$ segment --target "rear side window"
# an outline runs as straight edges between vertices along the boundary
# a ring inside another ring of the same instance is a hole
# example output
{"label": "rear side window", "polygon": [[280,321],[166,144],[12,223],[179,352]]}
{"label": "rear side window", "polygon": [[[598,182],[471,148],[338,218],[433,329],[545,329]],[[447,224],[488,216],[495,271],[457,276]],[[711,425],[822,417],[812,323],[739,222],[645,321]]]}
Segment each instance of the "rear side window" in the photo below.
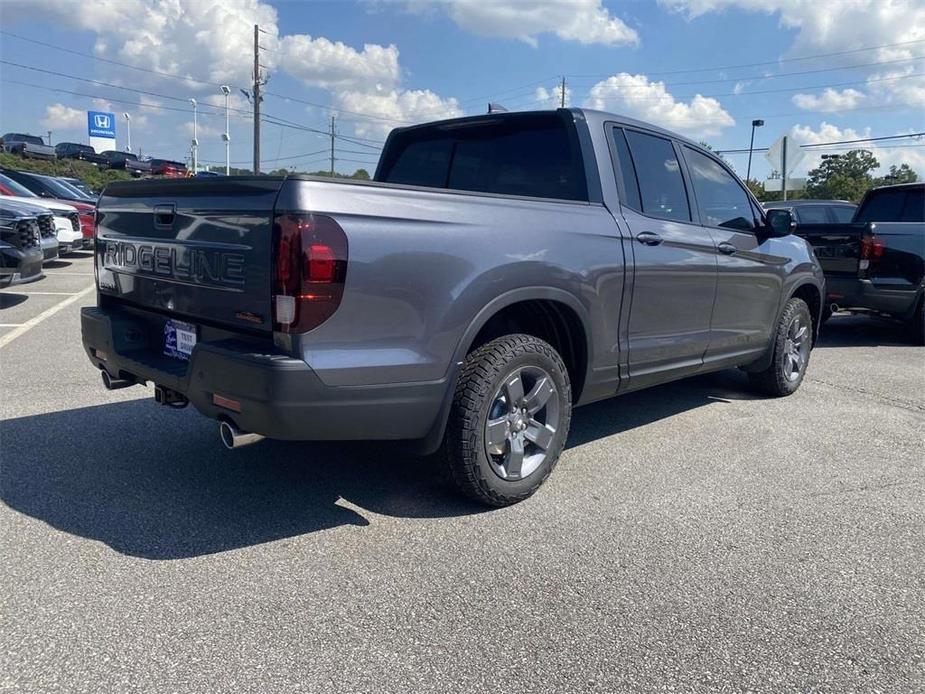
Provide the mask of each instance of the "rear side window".
{"label": "rear side window", "polygon": [[626,135],[638,181],[642,210],[645,214],[657,217],[682,221],[690,221],[690,210],[679,163],[671,142],[667,139],[629,130]]}
{"label": "rear side window", "polygon": [[845,205],[837,205],[830,208],[837,223],[848,223],[852,221],[857,208]]}
{"label": "rear side window", "polygon": [[898,188],[893,190],[888,189],[876,192],[868,197],[861,208],[858,214],[857,222],[891,222],[900,221],[906,200],[906,190]]}
{"label": "rear side window", "polygon": [[387,182],[479,192],[587,201],[588,196],[581,156],[571,128],[556,113],[501,118],[413,129],[397,133],[391,137],[375,180]]}
{"label": "rear side window", "polygon": [[639,187],[635,170],[624,131],[620,128],[613,128],[612,133],[618,160],[619,167],[622,174],[625,190],[625,199],[622,203],[635,210],[641,212],[642,208]]}
{"label": "rear side window", "polygon": [[685,145],[685,158],[689,167],[692,184],[704,225],[747,231],[753,230],[756,226],[753,209],[750,199],[742,186],[726,169],[713,159]]}
{"label": "rear side window", "polygon": [[902,215],[902,221],[907,222],[921,222],[925,221],[925,188],[920,187],[913,189],[908,189],[907,195]]}

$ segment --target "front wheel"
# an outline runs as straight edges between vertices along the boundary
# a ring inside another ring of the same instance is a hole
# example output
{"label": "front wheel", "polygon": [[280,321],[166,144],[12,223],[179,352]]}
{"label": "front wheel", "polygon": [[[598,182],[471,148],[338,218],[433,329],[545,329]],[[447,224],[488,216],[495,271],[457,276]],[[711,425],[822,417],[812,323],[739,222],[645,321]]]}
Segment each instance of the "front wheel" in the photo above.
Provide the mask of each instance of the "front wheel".
{"label": "front wheel", "polygon": [[755,388],[767,394],[780,397],[790,395],[798,389],[804,377],[809,361],[812,348],[812,318],[807,304],[800,298],[791,298],[785,306],[775,331],[773,354],[770,365],[763,371],[749,374],[750,381]]}
{"label": "front wheel", "polygon": [[528,498],[542,485],[555,466],[567,438],[571,416],[571,392],[567,370],[560,356],[551,345],[533,336],[516,334],[498,338],[477,349],[466,358],[456,389],[442,449],[452,480],[460,491],[479,502],[493,506],[506,506]]}

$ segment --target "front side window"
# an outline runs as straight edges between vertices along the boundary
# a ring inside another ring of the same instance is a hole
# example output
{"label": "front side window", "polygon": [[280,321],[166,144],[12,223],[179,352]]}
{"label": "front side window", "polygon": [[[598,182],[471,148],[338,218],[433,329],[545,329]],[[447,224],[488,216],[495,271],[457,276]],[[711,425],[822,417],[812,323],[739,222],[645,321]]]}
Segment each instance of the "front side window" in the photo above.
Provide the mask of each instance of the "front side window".
{"label": "front side window", "polygon": [[642,210],[646,215],[681,221],[690,221],[690,210],[679,163],[671,141],[663,138],[627,129],[626,135],[638,181]]}
{"label": "front side window", "polygon": [[701,213],[703,225],[747,231],[755,229],[756,225],[750,200],[744,189],[732,175],[715,160],[685,145],[685,155],[690,171],[692,184]]}

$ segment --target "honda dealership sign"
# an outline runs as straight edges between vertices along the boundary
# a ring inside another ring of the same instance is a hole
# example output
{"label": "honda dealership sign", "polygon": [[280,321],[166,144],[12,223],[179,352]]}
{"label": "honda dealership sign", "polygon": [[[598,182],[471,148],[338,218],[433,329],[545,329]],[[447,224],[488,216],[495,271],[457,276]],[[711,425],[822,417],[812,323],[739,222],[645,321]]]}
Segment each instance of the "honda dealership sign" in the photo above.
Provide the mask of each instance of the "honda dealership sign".
{"label": "honda dealership sign", "polygon": [[116,149],[115,117],[113,113],[103,112],[88,111],[88,129],[89,143],[97,153],[104,151]]}

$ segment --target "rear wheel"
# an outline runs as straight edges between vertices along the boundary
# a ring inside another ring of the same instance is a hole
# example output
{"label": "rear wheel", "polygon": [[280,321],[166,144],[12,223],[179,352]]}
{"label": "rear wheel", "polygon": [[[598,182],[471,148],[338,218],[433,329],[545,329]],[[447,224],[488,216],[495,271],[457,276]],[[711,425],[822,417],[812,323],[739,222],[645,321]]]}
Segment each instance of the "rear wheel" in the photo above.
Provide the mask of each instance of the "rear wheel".
{"label": "rear wheel", "polygon": [[915,345],[925,345],[925,294],[919,301],[918,309],[912,319],[910,327]]}
{"label": "rear wheel", "polygon": [[791,298],[786,304],[776,329],[773,354],[770,365],[763,371],[749,374],[750,381],[755,388],[772,396],[783,396],[790,395],[798,389],[805,375],[812,347],[812,318],[807,304],[800,298]]}
{"label": "rear wheel", "polygon": [[452,479],[459,490],[479,502],[494,506],[505,506],[528,498],[540,487],[555,467],[568,433],[571,415],[571,395],[568,374],[560,356],[551,345],[533,336],[517,334],[498,338],[474,351],[467,357],[457,385],[442,449]]}

